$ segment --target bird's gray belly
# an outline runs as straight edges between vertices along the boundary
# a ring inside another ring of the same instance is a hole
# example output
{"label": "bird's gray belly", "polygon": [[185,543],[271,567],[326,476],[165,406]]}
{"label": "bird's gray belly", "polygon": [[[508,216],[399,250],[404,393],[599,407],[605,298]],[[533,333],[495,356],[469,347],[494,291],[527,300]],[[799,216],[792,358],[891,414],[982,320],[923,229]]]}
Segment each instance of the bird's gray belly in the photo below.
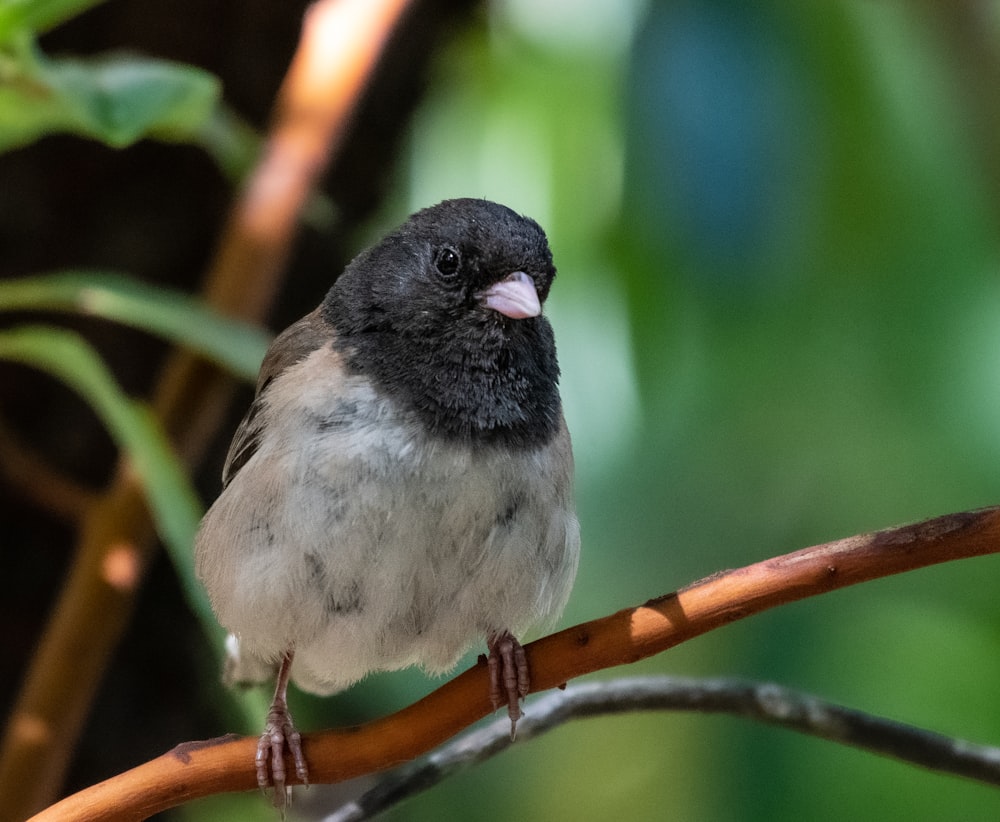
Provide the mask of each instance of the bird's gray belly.
{"label": "bird's gray belly", "polygon": [[[237,529],[228,541],[206,535],[206,541],[240,546],[238,561],[218,563],[226,570],[206,580],[220,619],[254,655],[275,658],[290,646],[296,650],[293,673],[302,686],[321,693],[343,689],[373,670],[391,670],[418,664],[431,671],[447,670],[472,643],[497,630],[521,631],[563,606],[575,568],[578,539],[566,480],[546,471],[538,453],[477,449],[426,438],[417,427],[402,422],[386,425],[384,405],[366,402],[361,393],[349,400],[361,404],[300,420],[313,436],[307,448],[285,448],[281,437],[274,437],[233,480],[259,486],[231,498],[258,500],[253,511],[228,510],[225,493],[205,524],[224,523]],[[291,431],[285,441],[300,441],[300,435]]]}
{"label": "bird's gray belly", "polygon": [[299,600],[300,624],[311,628],[296,641],[300,681],[318,691],[345,686],[370,670],[402,668],[417,663],[432,671],[447,670],[470,644],[499,629],[521,630],[560,604],[549,591],[549,577],[565,570],[566,526],[555,516],[550,479],[504,455],[438,444],[415,444],[411,437],[408,447],[390,454],[379,448],[368,451],[348,469],[322,470],[308,482],[317,514],[303,544],[304,580],[310,592]]}

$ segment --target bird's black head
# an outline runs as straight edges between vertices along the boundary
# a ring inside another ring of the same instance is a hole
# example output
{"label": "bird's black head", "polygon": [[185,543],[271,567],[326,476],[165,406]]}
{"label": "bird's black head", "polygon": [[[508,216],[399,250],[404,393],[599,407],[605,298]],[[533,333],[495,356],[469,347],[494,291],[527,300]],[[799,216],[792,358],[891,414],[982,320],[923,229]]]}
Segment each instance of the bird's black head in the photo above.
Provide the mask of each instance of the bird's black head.
{"label": "bird's black head", "polygon": [[382,389],[419,414],[432,431],[453,438],[523,445],[542,443],[553,436],[559,424],[558,368],[551,326],[540,312],[556,272],[545,235],[537,223],[503,206],[485,200],[451,199],[414,214],[399,228],[352,261],[324,300],[323,315],[337,330],[337,345],[354,371],[370,376]]}

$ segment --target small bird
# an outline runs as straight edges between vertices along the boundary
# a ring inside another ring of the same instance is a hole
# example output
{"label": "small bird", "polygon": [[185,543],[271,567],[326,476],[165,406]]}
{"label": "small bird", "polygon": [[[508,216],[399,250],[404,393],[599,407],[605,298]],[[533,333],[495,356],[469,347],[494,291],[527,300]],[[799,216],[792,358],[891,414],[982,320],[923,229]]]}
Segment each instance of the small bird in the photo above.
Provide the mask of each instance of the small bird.
{"label": "small bird", "polygon": [[456,198],[420,211],[349,264],[317,308],[276,337],[264,358],[251,407],[234,436],[223,470],[223,491],[203,519],[196,540],[196,567],[220,623],[237,638],[241,656],[277,667],[277,683],[254,763],[261,788],[274,784],[276,805],[286,802],[286,746],[301,782],[308,782],[308,769],[286,699],[289,678],[309,692],[330,695],[374,672],[418,665],[430,673],[447,672],[477,640],[486,639],[493,708],[507,705],[512,733],[531,682],[526,657],[516,636],[558,618],[567,600],[577,569],[580,538],[572,492],[573,458],[558,389],[559,372],[552,328],[541,312],[556,272],[545,233],[536,222],[489,200]]}

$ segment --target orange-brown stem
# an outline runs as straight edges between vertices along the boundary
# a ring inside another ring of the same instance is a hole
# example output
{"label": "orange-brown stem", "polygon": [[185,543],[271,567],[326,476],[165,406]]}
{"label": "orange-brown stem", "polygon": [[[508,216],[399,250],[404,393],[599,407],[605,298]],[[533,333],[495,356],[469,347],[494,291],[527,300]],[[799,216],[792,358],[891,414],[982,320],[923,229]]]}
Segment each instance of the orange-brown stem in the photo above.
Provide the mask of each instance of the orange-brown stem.
{"label": "orange-brown stem", "polygon": [[[720,573],[666,596],[553,634],[527,646],[534,692],[556,687],[577,676],[643,659],[706,632],[773,607],[843,587],[947,561],[1000,552],[1000,506],[981,510],[947,515],[919,523],[811,547],[738,569]],[[392,767],[427,752],[491,711],[487,665],[481,662],[416,703],[389,716],[361,726],[306,735],[302,740],[313,783],[337,782]],[[254,765],[256,739],[229,737],[183,744],[160,757],[70,797],[35,817],[34,822],[113,820],[137,820],[192,799],[220,792],[252,789],[256,784]]]}

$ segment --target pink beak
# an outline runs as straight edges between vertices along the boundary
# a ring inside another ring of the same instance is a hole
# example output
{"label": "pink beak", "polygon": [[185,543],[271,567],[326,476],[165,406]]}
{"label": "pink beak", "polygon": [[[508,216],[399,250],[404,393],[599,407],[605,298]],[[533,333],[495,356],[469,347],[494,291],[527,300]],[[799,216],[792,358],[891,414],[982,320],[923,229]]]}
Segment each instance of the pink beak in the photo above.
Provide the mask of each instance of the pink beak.
{"label": "pink beak", "polygon": [[523,271],[515,271],[499,282],[494,284],[482,292],[478,296],[485,306],[513,319],[523,319],[538,316],[541,312],[541,306],[533,280]]}

